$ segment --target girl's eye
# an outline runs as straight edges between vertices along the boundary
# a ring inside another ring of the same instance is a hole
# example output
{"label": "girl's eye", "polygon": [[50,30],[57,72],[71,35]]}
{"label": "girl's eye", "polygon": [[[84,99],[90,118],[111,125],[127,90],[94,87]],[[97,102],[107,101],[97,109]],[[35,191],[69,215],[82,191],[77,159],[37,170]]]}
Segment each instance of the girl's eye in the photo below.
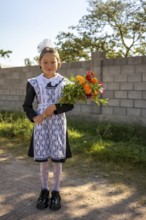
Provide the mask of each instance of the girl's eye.
{"label": "girl's eye", "polygon": [[[51,64],[55,64],[57,62],[54,61],[50,63]],[[49,64],[48,62],[44,61],[43,63],[45,64]]]}

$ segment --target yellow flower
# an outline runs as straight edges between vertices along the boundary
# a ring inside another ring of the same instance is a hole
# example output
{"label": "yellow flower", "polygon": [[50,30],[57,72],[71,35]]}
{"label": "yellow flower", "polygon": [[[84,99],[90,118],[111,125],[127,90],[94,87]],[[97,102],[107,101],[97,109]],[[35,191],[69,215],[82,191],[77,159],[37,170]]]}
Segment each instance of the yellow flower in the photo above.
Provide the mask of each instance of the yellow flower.
{"label": "yellow flower", "polygon": [[84,90],[86,94],[90,94],[92,91],[92,90],[91,86],[87,83],[85,83],[83,87],[83,91]]}
{"label": "yellow flower", "polygon": [[76,81],[78,81],[81,85],[85,83],[85,78],[82,76],[78,75],[75,77]]}

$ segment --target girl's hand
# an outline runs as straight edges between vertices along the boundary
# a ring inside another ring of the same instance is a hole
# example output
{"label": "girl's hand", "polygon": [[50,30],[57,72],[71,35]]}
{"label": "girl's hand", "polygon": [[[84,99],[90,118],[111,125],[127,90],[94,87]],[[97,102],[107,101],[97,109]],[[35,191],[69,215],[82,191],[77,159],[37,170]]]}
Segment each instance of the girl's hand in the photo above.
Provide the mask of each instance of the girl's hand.
{"label": "girl's hand", "polygon": [[43,119],[42,115],[37,115],[39,116],[35,116],[33,119],[33,121],[37,124],[38,124],[42,123]]}
{"label": "girl's hand", "polygon": [[49,117],[53,115],[55,110],[56,110],[56,106],[54,105],[50,105],[52,106],[47,107],[43,113],[42,114],[43,118]]}

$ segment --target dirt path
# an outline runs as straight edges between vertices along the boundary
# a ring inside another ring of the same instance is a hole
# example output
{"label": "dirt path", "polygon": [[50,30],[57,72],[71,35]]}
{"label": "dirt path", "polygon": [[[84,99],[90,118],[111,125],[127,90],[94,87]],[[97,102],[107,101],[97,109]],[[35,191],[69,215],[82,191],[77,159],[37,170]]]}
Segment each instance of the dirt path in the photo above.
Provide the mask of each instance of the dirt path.
{"label": "dirt path", "polygon": [[[38,174],[39,167],[37,163],[33,163],[29,161],[9,159],[7,155],[2,155],[0,159],[0,220],[75,220],[79,219],[88,220],[146,220],[146,207],[142,202],[139,192],[123,184],[118,185],[112,184],[109,181],[104,175],[89,175],[82,177],[78,175],[72,175],[72,170],[69,172],[63,171],[61,186],[62,204],[62,208],[58,211],[54,212],[49,210],[49,208],[41,211],[36,209],[35,205],[40,189],[39,172]],[[51,174],[51,183],[52,181],[52,172]]]}

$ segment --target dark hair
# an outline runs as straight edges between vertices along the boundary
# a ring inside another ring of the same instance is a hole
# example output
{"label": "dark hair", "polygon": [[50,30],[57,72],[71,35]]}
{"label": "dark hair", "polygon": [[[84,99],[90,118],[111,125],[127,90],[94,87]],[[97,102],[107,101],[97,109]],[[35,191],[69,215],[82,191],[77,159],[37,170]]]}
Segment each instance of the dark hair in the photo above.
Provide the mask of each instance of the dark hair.
{"label": "dark hair", "polygon": [[45,47],[47,48],[44,48],[40,55],[39,59],[39,63],[43,57],[46,53],[55,54],[53,55],[57,58],[58,64],[58,70],[61,66],[61,60],[58,52],[55,48],[51,48]]}

